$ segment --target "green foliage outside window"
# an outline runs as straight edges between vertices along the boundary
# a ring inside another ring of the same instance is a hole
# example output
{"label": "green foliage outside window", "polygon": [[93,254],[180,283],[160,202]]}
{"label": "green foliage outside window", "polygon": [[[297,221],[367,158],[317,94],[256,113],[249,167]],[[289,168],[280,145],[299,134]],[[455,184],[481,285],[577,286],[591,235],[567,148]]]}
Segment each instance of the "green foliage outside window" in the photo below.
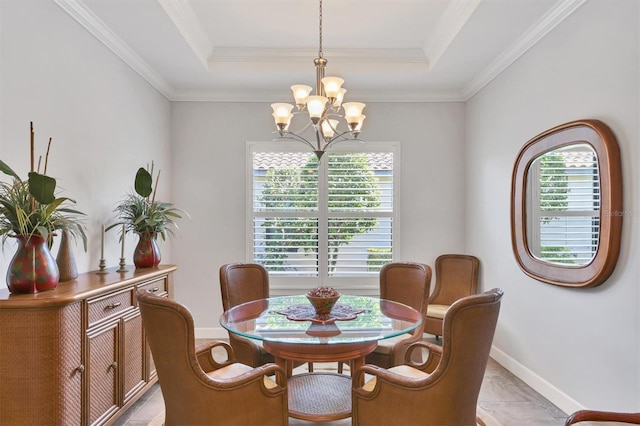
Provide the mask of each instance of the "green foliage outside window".
{"label": "green foliage outside window", "polygon": [[[316,219],[296,216],[296,212],[316,210],[318,200],[317,177],[315,171],[318,166],[318,159],[311,155],[306,165],[301,168],[272,168],[267,171],[260,201],[264,207],[271,211],[292,211],[291,217],[267,218],[262,225],[267,231],[264,257],[271,270],[283,270],[289,253],[301,251],[312,252],[318,248],[317,236],[318,224]],[[380,191],[373,172],[369,166],[367,156],[361,153],[351,155],[327,155],[324,160],[329,162],[328,197],[328,207],[330,212],[369,210],[380,206]],[[350,218],[348,220],[350,226],[346,226],[343,218],[328,220],[328,240],[329,272],[334,271],[339,247],[347,244],[354,236],[365,233],[375,228],[378,222],[376,218]],[[278,238],[269,238],[275,234]]]}

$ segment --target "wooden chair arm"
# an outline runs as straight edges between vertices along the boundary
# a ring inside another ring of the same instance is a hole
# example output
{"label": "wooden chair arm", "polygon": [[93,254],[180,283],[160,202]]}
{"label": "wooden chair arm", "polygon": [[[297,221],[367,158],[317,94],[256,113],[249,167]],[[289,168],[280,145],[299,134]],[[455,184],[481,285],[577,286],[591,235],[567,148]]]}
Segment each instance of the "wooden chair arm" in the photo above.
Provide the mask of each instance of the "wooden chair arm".
{"label": "wooden chair arm", "polygon": [[628,413],[612,412],[592,410],[580,410],[573,413],[565,422],[565,426],[571,425],[575,423],[586,421],[620,422],[632,424],[640,424],[640,413]]}
{"label": "wooden chair arm", "polygon": [[[400,375],[383,368],[371,364],[367,364],[357,371],[353,379],[354,384],[352,388],[353,395],[361,397],[365,399],[374,399],[376,394],[375,389],[379,389],[384,386],[388,386],[401,389],[414,388],[416,389],[425,387],[425,380]],[[360,377],[358,376],[368,374],[374,376],[376,380],[376,385],[374,390],[366,390],[362,387],[355,385],[355,383],[359,383]]]}
{"label": "wooden chair arm", "polygon": [[[281,394],[287,390],[287,385],[286,374],[284,370],[274,363],[269,363],[252,369],[232,378],[218,379],[214,379],[205,375],[204,380],[213,384],[219,390],[232,391],[236,390],[240,387],[255,383],[260,387],[263,393],[269,396],[276,396]],[[264,382],[266,376],[271,376],[275,374],[277,387],[267,388]]]}
{"label": "wooden chair arm", "polygon": [[[200,365],[204,372],[210,372],[221,368],[234,362],[234,353],[232,347],[227,343],[223,341],[210,341],[197,345],[195,349],[196,356]],[[215,347],[220,347],[224,348],[227,354],[226,360],[221,363],[218,362],[214,359],[212,351]]]}
{"label": "wooden chair arm", "polygon": [[[427,373],[432,373],[440,362],[442,354],[442,347],[428,342],[420,341],[410,345],[405,355],[405,363],[410,366]],[[414,362],[413,351],[420,348],[426,348],[428,351],[428,357],[426,361],[422,362]]]}

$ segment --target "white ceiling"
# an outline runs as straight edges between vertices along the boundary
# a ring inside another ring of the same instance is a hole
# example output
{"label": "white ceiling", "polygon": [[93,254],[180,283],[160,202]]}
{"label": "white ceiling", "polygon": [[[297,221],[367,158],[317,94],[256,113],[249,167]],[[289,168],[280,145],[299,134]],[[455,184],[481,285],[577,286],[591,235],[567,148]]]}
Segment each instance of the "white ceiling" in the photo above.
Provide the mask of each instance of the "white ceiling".
{"label": "white ceiling", "polygon": [[[255,101],[291,101],[290,85],[300,83],[315,86],[314,58],[318,56],[319,40],[319,0],[53,0],[170,100]],[[328,62],[326,74],[345,78],[346,99],[352,101],[464,101],[468,99],[580,6],[586,0],[323,0],[323,53]]]}

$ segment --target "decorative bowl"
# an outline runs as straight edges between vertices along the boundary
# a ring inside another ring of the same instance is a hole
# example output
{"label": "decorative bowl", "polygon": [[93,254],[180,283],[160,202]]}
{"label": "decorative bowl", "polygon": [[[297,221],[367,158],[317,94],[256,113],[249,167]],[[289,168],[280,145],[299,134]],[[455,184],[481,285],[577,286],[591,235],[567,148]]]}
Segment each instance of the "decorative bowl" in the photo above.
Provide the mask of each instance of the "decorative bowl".
{"label": "decorative bowl", "polygon": [[318,287],[306,293],[306,297],[314,308],[317,316],[324,316],[329,315],[333,307],[340,297],[340,294],[334,289],[330,287]]}

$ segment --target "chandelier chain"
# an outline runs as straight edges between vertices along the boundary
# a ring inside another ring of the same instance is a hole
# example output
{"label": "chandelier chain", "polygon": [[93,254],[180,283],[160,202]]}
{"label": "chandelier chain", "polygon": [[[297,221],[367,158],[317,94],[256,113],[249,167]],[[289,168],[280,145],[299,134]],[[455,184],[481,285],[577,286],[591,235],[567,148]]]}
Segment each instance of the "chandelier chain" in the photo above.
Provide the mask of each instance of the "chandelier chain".
{"label": "chandelier chain", "polygon": [[320,0],[319,3],[319,50],[318,54],[321,59],[323,57],[322,44],[322,0]]}

